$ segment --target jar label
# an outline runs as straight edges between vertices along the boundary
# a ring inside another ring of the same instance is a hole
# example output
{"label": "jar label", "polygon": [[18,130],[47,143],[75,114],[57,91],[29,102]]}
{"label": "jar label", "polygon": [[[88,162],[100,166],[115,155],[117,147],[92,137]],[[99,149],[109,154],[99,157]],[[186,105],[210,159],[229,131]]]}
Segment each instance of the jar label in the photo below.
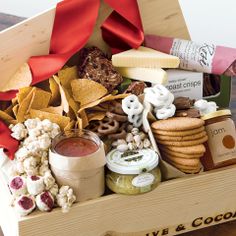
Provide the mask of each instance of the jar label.
{"label": "jar label", "polygon": [[155,179],[154,175],[153,175],[149,173],[145,173],[141,174],[135,177],[132,181],[132,185],[136,187],[140,187],[140,188],[148,186],[152,184],[153,184],[153,183]]}
{"label": "jar label", "polygon": [[228,120],[219,122],[206,126],[206,130],[208,135],[208,144],[211,154],[214,163],[217,164],[231,159],[236,158],[236,137],[235,126],[233,120],[229,119]]}
{"label": "jar label", "polygon": [[180,58],[180,67],[181,69],[211,73],[212,69],[212,64],[216,49],[216,46],[212,44],[200,43],[198,43],[190,41],[178,39],[174,39],[170,53],[171,54]]}

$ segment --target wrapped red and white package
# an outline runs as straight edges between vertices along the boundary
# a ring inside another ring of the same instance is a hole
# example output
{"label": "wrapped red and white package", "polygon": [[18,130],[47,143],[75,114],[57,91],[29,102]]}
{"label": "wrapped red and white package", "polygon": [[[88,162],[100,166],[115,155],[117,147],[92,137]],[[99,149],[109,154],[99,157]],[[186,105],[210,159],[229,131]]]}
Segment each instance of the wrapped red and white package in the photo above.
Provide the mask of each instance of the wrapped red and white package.
{"label": "wrapped red and white package", "polygon": [[202,72],[212,74],[231,76],[236,76],[236,49],[222,46],[217,46],[213,44],[203,43],[199,43],[191,41],[175,38],[165,37],[154,35],[145,35],[145,46],[162,52],[176,56],[180,58],[180,69]]}

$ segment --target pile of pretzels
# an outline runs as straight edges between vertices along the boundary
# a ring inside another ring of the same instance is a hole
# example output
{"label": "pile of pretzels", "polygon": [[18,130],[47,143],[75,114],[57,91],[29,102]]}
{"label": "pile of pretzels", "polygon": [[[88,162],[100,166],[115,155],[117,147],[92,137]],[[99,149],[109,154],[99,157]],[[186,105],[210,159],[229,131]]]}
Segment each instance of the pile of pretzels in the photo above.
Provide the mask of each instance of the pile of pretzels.
{"label": "pile of pretzels", "polygon": [[121,105],[121,102],[117,101],[113,101],[110,105],[107,112],[106,112],[105,116],[102,120],[93,122],[88,126],[88,129],[94,132],[101,138],[105,138],[113,140],[121,139],[125,138],[127,134],[126,129],[127,124],[128,126],[128,118],[126,114],[124,112]]}

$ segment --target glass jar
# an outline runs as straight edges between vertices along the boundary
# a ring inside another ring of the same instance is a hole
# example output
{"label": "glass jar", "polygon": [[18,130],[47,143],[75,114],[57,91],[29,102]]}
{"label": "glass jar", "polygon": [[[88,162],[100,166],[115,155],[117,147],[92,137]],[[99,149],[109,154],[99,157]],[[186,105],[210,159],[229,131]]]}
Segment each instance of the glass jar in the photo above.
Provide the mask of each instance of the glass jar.
{"label": "glass jar", "polygon": [[59,185],[68,185],[73,188],[78,202],[92,199],[99,197],[103,194],[105,189],[104,168],[106,161],[105,156],[104,145],[96,134],[87,130],[71,130],[62,133],[55,137],[55,139],[53,140],[51,149],[49,153],[49,161],[51,169]]}
{"label": "glass jar", "polygon": [[108,171],[106,177],[106,183],[109,189],[116,193],[126,194],[130,195],[139,194],[143,193],[148,192],[156,188],[161,181],[161,174],[160,170],[158,166],[159,161],[159,157],[157,153],[150,149],[145,149],[134,151],[130,151],[122,153],[115,149],[110,152],[107,156],[107,163]]}
{"label": "glass jar", "polygon": [[234,121],[231,118],[231,111],[227,109],[223,109],[225,110],[221,110],[214,112],[210,113],[202,117],[205,122],[206,131],[208,136],[208,140],[205,145],[206,151],[204,155],[201,160],[205,170],[209,170],[229,165],[236,163],[236,134]]}

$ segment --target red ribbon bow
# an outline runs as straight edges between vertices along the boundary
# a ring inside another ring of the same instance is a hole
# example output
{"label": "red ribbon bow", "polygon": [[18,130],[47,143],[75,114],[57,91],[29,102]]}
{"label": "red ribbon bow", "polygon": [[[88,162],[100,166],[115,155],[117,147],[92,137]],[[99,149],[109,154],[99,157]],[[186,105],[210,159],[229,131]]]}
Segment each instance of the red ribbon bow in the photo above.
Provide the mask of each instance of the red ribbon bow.
{"label": "red ribbon bow", "polygon": [[[86,43],[92,33],[97,18],[100,5],[100,0],[65,0],[57,4],[56,11],[50,45],[50,51],[49,55],[31,57],[28,62],[33,76],[32,85],[45,80],[50,77],[63,67],[70,57],[81,49]],[[138,48],[142,43],[144,39],[143,29],[140,15],[138,7],[137,0],[103,0],[114,10],[101,26],[103,38],[112,49],[112,53],[117,52],[131,48]],[[1,130],[0,131],[0,146],[8,150],[9,156],[11,159],[16,149],[16,140],[10,137],[8,128],[0,121]],[[8,100],[13,99],[17,91],[11,91],[4,93],[0,93],[0,100]],[[7,138],[7,142],[5,142],[5,137]]]}

